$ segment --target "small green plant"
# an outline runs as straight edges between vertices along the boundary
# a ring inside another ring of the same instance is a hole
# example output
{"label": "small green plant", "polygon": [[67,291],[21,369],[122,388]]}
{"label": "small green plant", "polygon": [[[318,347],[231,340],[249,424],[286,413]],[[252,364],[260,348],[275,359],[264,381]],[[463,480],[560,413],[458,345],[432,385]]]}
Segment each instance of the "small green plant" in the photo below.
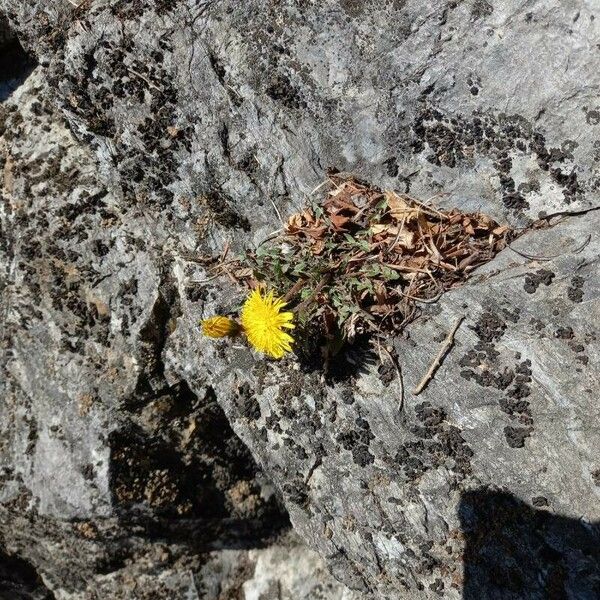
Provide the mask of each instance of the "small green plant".
{"label": "small green plant", "polygon": [[398,331],[415,317],[417,304],[434,302],[446,290],[462,283],[476,267],[488,261],[504,248],[512,232],[508,226],[501,226],[489,217],[479,213],[463,213],[457,210],[444,211],[404,195],[384,191],[352,178],[332,176],[324,198],[313,202],[305,210],[290,217],[281,236],[266,241],[226,270],[252,289],[263,285],[289,304],[301,331],[318,332],[333,351],[359,335]]}

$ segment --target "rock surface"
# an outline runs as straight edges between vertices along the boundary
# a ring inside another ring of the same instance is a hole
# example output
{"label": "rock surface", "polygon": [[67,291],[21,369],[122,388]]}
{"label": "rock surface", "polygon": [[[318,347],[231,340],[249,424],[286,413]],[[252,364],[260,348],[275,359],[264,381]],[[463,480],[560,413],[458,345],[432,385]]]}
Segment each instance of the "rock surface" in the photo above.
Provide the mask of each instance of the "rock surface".
{"label": "rock surface", "polygon": [[[166,382],[161,348],[178,315],[177,293],[159,254],[147,240],[150,224],[143,216],[121,212],[117,198],[96,180],[97,164],[89,152],[77,144],[52,105],[42,73],[38,68],[0,108],[0,167],[3,173],[1,223],[2,376],[0,384],[0,598],[92,599],[97,598],[224,598],[226,588],[234,597],[260,599],[259,591],[279,585],[285,598],[313,598],[312,589],[322,587],[324,599],[351,598],[341,585],[331,579],[315,555],[292,538],[267,546],[287,528],[287,517],[245,447],[233,433],[210,387],[199,397],[182,381]],[[151,228],[155,243],[168,240],[164,230],[157,223]],[[297,576],[289,574],[297,563]]]}
{"label": "rock surface", "polygon": [[[299,371],[292,360],[268,366],[244,348],[228,350],[222,359],[223,347],[198,341],[194,326],[198,313],[185,309],[168,347],[169,368],[191,380],[189,357],[194,356],[199,378],[217,381],[216,392],[233,426],[283,492],[295,528],[330,561],[333,572],[364,591],[377,590],[379,597],[460,597],[547,598],[554,589],[559,597],[594,598],[600,589],[598,452],[600,437],[597,397],[600,353],[597,325],[600,316],[597,217],[570,217],[553,228],[532,233],[513,243],[518,250],[545,257],[562,250],[553,260],[526,259],[507,249],[465,286],[449,293],[406,330],[406,335],[390,341],[390,350],[401,366],[404,392],[394,367],[374,354],[354,353],[353,361],[324,381],[319,374]],[[432,361],[442,340],[459,317],[466,317],[457,334],[454,348],[425,391],[417,398],[412,392]],[[522,555],[528,560],[518,567],[514,560]]]}
{"label": "rock surface", "polygon": [[213,193],[229,208],[220,219],[232,223],[237,209],[257,230],[266,216],[252,210],[268,197],[282,210],[319,184],[327,167],[348,170],[382,184],[408,189],[421,198],[441,193],[442,201],[474,208],[484,205],[498,215],[523,224],[543,212],[591,207],[598,197],[598,77],[593,56],[598,29],[593,2],[536,0],[526,9],[516,0],[495,6],[485,1],[391,1],[378,5],[368,0],[330,0],[318,3],[289,0],[278,2],[220,0],[84,2],[69,14],[67,1],[48,3],[31,0],[17,4],[3,0],[4,9],[45,64],[71,122],[88,135],[128,196],[145,195],[151,203],[176,207],[182,199]]}
{"label": "rock surface", "polygon": [[[216,403],[282,495],[297,532],[326,559],[333,574],[368,598],[596,598],[600,592],[599,524],[598,336],[599,76],[593,59],[599,21],[591,1],[484,2],[330,0],[326,2],[138,1],[45,2],[0,0],[11,24],[40,61],[56,102],[80,142],[52,146],[44,134],[5,159],[6,306],[9,401],[2,408],[4,483],[1,489],[5,545],[36,566],[48,565],[58,539],[78,540],[72,519],[92,520],[102,533],[68,578],[45,572],[50,586],[82,591],[101,550],[111,568],[146,551],[150,565],[159,560],[154,535],[166,536],[173,563],[190,556],[189,533],[222,539],[205,521],[218,494],[216,521],[259,538],[277,509],[259,475],[232,456],[245,453]],[[467,210],[479,209],[518,227],[543,215],[561,213],[563,221],[525,235],[488,265],[465,287],[452,291],[388,346],[402,373],[404,394],[394,366],[360,349],[327,380],[290,359],[273,365],[244,348],[206,341],[198,336],[198,318],[238,307],[243,294],[225,281],[209,280],[197,257],[260,243],[323,179],[326,168],[351,171],[376,183]],[[457,317],[465,316],[451,352],[422,396],[410,394]],[[25,506],[35,510],[32,529],[16,516]],[[29,124],[38,110],[16,96]],[[115,558],[123,534],[132,538],[126,556]],[[7,149],[21,124],[11,116]],[[33,553],[29,535],[49,540]]]}

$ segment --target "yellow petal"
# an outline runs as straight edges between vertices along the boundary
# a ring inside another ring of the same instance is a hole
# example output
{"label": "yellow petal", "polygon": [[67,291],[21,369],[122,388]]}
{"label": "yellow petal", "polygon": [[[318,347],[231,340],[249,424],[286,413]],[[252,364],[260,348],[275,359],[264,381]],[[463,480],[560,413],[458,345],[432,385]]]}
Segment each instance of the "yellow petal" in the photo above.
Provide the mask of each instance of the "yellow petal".
{"label": "yellow petal", "polygon": [[208,319],[201,321],[202,332],[205,336],[213,338],[219,338],[233,335],[238,332],[239,326],[235,321],[227,317],[221,316],[215,316]]}
{"label": "yellow petal", "polygon": [[294,340],[283,328],[290,329],[294,328],[293,320],[295,315],[291,312],[280,312],[286,304],[281,298],[274,296],[273,290],[263,294],[258,288],[250,293],[243,307],[241,317],[243,329],[247,336],[249,343],[257,350],[274,358],[282,358],[286,353],[291,351],[291,344]]}

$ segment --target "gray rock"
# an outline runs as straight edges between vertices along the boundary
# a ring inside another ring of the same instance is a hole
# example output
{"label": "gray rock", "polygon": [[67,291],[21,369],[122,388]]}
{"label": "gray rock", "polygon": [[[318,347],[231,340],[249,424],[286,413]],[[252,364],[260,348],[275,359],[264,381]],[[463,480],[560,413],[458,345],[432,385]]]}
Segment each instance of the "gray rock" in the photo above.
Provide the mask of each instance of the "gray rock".
{"label": "gray rock", "polygon": [[267,600],[272,597],[284,600],[312,600],[316,598],[323,600],[358,600],[358,596],[333,579],[316,553],[309,550],[292,536],[288,536],[265,548],[245,549],[221,549],[206,554],[194,563],[184,561],[174,564],[165,564],[166,551],[144,556],[142,561],[130,565],[126,568],[98,575],[92,580],[85,591],[74,594],[57,593],[58,600],[92,600],[98,597],[115,599],[144,598],[169,598],[197,600],[222,600],[226,598],[238,598],[242,600]]}
{"label": "gray rock", "polygon": [[[211,380],[234,428],[282,491],[296,530],[327,558],[334,575],[382,598],[437,597],[442,589],[445,597],[545,598],[554,584],[565,598],[593,598],[600,584],[598,453],[600,438],[597,403],[599,350],[598,335],[598,213],[591,213],[527,235],[513,244],[517,250],[553,260],[527,259],[508,249],[481,270],[469,284],[448,293],[407,329],[406,334],[389,342],[401,368],[404,390],[393,367],[374,352],[353,353],[353,364],[342,365],[325,381],[318,372],[304,373],[293,359],[272,364],[243,347],[228,348],[197,337],[195,323],[201,312],[188,305],[167,347],[169,370],[192,381]],[[451,352],[421,396],[411,394],[434,358],[442,341],[458,317],[465,317]],[[555,556],[556,566],[548,568],[547,555]],[[588,572],[586,579],[577,575],[582,568]]]}
{"label": "gray rock", "polygon": [[[320,585],[330,590],[325,598],[342,598],[343,587],[330,580],[317,558],[300,544],[282,539],[274,547],[267,544],[287,527],[287,518],[275,499],[273,491],[238,438],[232,432],[210,388],[197,397],[182,380],[166,382],[161,348],[177,317],[177,292],[153,245],[145,240],[149,223],[141,215],[122,213],[117,199],[97,181],[95,159],[75,141],[49,101],[42,73],[39,69],[0,108],[0,164],[3,171],[0,262],[1,322],[0,441],[0,596],[10,598],[171,598],[198,597],[195,586],[218,585],[217,564],[239,562],[247,567],[235,576],[238,587],[251,580],[252,589],[275,585],[279,577],[262,563],[298,561],[308,590]],[[280,586],[290,586],[289,597],[303,597],[288,568]],[[159,225],[151,227],[156,240],[167,240]],[[224,574],[217,587],[234,586]]]}
{"label": "gray rock", "polygon": [[515,0],[496,5],[478,0],[458,2],[391,1],[379,6],[367,0],[302,3],[290,0],[274,5],[260,1],[108,2],[85,2],[72,12],[65,9],[66,3],[22,2],[18,7],[6,0],[1,5],[45,64],[72,126],[86,132],[129,199],[142,194],[150,203],[177,208],[182,199],[215,194],[210,203],[222,225],[244,224],[247,217],[258,232],[270,212],[254,210],[262,201],[284,213],[321,182],[328,167],[354,172],[380,184],[409,189],[422,199],[435,195],[442,204],[459,204],[468,209],[484,206],[492,214],[518,224],[529,223],[540,211],[584,210],[598,201],[597,108],[598,75],[586,49],[599,30],[590,4],[579,0],[557,3],[537,0],[526,8]]}
{"label": "gray rock", "polygon": [[[132,499],[139,502],[162,476],[184,478],[160,487],[179,490],[198,476],[186,466],[202,455],[202,449],[180,450],[187,414],[173,432],[169,418],[154,416],[165,395],[168,407],[188,398],[219,401],[231,424],[283,496],[296,530],[326,559],[334,575],[367,597],[421,598],[593,598],[599,594],[598,519],[598,367],[598,106],[599,76],[589,49],[598,27],[591,4],[583,1],[492,4],[478,0],[458,2],[212,2],[86,2],[74,10],[62,3],[0,1],[13,26],[38,57],[72,131],[96,154],[93,184],[107,187],[106,205],[72,217],[80,243],[65,235],[65,245],[95,244],[85,251],[85,303],[97,306],[93,324],[75,326],[66,289],[58,289],[57,307],[47,306],[53,291],[44,289],[40,300],[19,281],[20,299],[13,318],[33,320],[33,333],[10,333],[16,357],[8,363],[16,406],[37,405],[8,416],[23,419],[34,411],[40,443],[63,465],[97,459],[91,486],[79,474],[52,482],[47,454],[29,456],[25,424],[11,430],[5,463],[20,466],[5,488],[17,498],[32,487],[41,510],[68,518],[79,514],[110,519],[110,496],[129,489],[106,480],[103,435],[121,431],[109,444],[116,474],[128,455],[159,433],[187,470],[128,464],[130,477],[144,476]],[[483,211],[515,226],[530,225],[541,213],[565,215],[562,223],[524,235],[514,246],[532,259],[507,250],[466,285],[449,293],[389,345],[403,373],[404,400],[396,370],[358,349],[333,381],[304,370],[292,359],[274,364],[253,355],[243,344],[217,343],[198,337],[199,318],[238,306],[244,295],[225,281],[210,280],[198,256],[252,246],[281,226],[281,218],[300,207],[331,166],[443,205]],[[466,316],[451,352],[421,397],[411,395],[457,316]],[[84,424],[73,407],[74,396],[88,385],[99,409]],[[48,267],[27,280],[49,283],[53,268]],[[28,228],[13,219],[8,228],[25,238]],[[61,438],[51,429],[63,403]],[[185,512],[188,496],[165,500]],[[61,382],[41,398],[41,381]],[[83,183],[74,181],[68,194],[79,194]],[[51,215],[50,228],[60,227],[59,215]],[[48,245],[62,236],[51,228]],[[135,277],[137,294],[125,287]],[[71,485],[79,498],[69,503]]]}
{"label": "gray rock", "polygon": [[284,600],[306,599],[341,600],[358,600],[363,596],[349,590],[330,576],[319,556],[315,553],[308,550],[293,536],[267,548],[248,551],[228,550],[213,553],[200,572],[198,578],[202,583],[199,596],[206,600],[217,600],[228,597],[237,597],[247,600],[267,600],[271,598],[280,598]]}

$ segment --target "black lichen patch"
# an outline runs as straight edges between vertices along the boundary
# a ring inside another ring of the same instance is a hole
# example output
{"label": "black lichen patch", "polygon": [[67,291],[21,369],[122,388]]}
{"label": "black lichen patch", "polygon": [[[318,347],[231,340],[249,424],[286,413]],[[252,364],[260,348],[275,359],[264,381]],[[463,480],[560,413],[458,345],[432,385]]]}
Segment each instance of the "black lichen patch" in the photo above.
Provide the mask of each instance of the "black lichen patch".
{"label": "black lichen patch", "polygon": [[556,276],[553,272],[546,269],[541,269],[533,273],[527,274],[525,278],[524,289],[528,294],[534,294],[540,285],[550,286]]}
{"label": "black lichen patch", "polygon": [[554,336],[559,339],[566,340],[572,340],[575,336],[574,332],[572,327],[568,326],[564,327],[560,327],[555,331]]}
{"label": "black lichen patch", "polygon": [[266,89],[266,94],[272,99],[280,102],[286,107],[292,109],[305,109],[307,105],[298,88],[292,84],[288,76],[281,73],[276,73],[271,79]]}
{"label": "black lichen patch", "polygon": [[390,177],[397,177],[399,174],[399,167],[398,162],[396,157],[392,157],[383,162],[384,166],[385,164],[387,175]]}
{"label": "black lichen patch", "polygon": [[461,371],[460,375],[467,380],[471,379],[477,382],[481,387],[494,387],[501,390],[505,389],[513,382],[514,374],[511,370],[505,369],[501,372],[497,372],[493,367],[500,353],[495,349],[495,343],[502,338],[507,327],[506,323],[499,315],[499,311],[484,311],[472,328],[480,339],[474,347],[459,359],[459,365],[466,368]]}
{"label": "black lichen patch", "polygon": [[486,311],[479,318],[474,327],[472,328],[481,340],[488,343],[498,341],[504,334],[507,327],[505,322],[496,314]]}
{"label": "black lichen patch", "polygon": [[584,107],[586,117],[586,121],[588,125],[596,125],[600,123],[600,110],[594,109],[589,109],[586,107]]}
{"label": "black lichen patch", "polygon": [[215,221],[226,228],[239,228],[245,231],[250,231],[251,227],[249,220],[245,217],[241,215],[234,209],[231,199],[227,198],[222,191],[212,191],[207,193],[204,197],[207,206],[212,214]]}
{"label": "black lichen patch", "polygon": [[[567,204],[579,198],[584,192],[574,169],[566,170],[564,163],[572,157],[571,146],[568,142],[560,148],[548,148],[543,134],[535,129],[528,121],[519,115],[496,114],[489,112],[477,112],[470,118],[446,114],[428,105],[425,94],[422,109],[413,122],[414,137],[411,143],[412,153],[427,152],[426,157],[429,162],[438,166],[456,167],[463,163],[469,163],[477,154],[492,159],[499,182],[504,204],[508,209],[518,212],[530,208],[525,195],[539,188],[539,183],[533,180],[517,185],[512,174],[512,157],[534,153],[541,170],[548,172],[552,179],[562,188],[564,200]],[[479,93],[479,81],[472,77],[468,82],[471,92],[474,96]]]}
{"label": "black lichen patch", "polygon": [[524,400],[531,395],[531,389],[528,384],[532,381],[531,361],[527,359],[517,364],[515,370],[516,374],[511,386],[506,392],[505,397],[500,399],[500,406],[502,410],[521,425],[532,426],[534,422],[531,411],[529,402]]}
{"label": "black lichen patch", "polygon": [[532,505],[536,507],[545,507],[549,506],[549,503],[547,498],[543,496],[537,496],[532,498]]}
{"label": "black lichen patch", "polygon": [[244,382],[236,391],[236,404],[238,407],[240,414],[250,421],[254,421],[260,418],[261,414],[260,404],[258,402],[248,383]]}
{"label": "black lichen patch", "polygon": [[397,374],[394,365],[389,362],[382,362],[378,369],[378,375],[380,380],[384,385],[388,385],[395,379]]}
{"label": "black lichen patch", "polygon": [[584,282],[584,278],[580,276],[574,276],[571,280],[570,286],[567,291],[567,296],[572,302],[579,303],[583,301],[584,292],[583,291]]}
{"label": "black lichen patch", "polygon": [[467,80],[467,84],[469,88],[470,93],[473,95],[478,95],[481,84],[479,77],[475,76],[470,76]]}
{"label": "black lichen patch", "polygon": [[443,465],[453,464],[452,470],[454,471],[457,483],[466,477],[471,471],[471,459],[473,452],[462,436],[461,429],[447,422],[447,416],[444,409],[433,407],[428,401],[415,406],[415,415],[418,422],[410,426],[410,431],[416,438],[412,441],[405,442],[390,462],[399,466],[404,474],[408,481],[415,481],[428,471]]}
{"label": "black lichen patch", "polygon": [[300,397],[304,388],[303,378],[292,374],[288,380],[280,386],[277,400],[282,404],[288,403],[292,400]]}
{"label": "black lichen patch", "polygon": [[337,436],[337,440],[342,446],[345,449],[352,452],[354,462],[361,467],[365,467],[374,462],[374,456],[370,453],[369,448],[370,441],[375,437],[371,431],[368,421],[360,417],[355,420],[356,427],[352,430],[341,433]]}
{"label": "black lichen patch", "polygon": [[523,448],[525,444],[525,440],[531,435],[531,428],[527,427],[521,427],[507,426],[504,428],[504,432],[507,443],[511,448]]}
{"label": "black lichen patch", "polygon": [[349,16],[357,18],[361,16],[366,8],[368,3],[367,0],[341,0],[340,3],[341,8],[346,12]]}
{"label": "black lichen patch", "polygon": [[434,408],[428,401],[415,406],[415,413],[419,421],[427,428],[437,428],[443,423],[446,417],[445,411],[441,408]]}
{"label": "black lichen patch", "polygon": [[584,352],[585,348],[586,347],[582,344],[581,344],[574,341],[569,344],[569,345],[572,350],[577,353]]}
{"label": "black lichen patch", "polygon": [[154,0],[155,5],[157,14],[163,16],[169,13],[175,9],[179,3],[179,0]]}
{"label": "black lichen patch", "polygon": [[[131,200],[142,193],[148,202],[164,207],[171,203],[173,196],[170,186],[177,178],[177,170],[182,158],[190,153],[193,124],[175,119],[178,91],[165,57],[173,52],[167,35],[156,36],[156,47],[137,47],[130,25],[126,24],[120,34],[107,32],[99,43],[68,61],[57,61],[57,70],[52,76],[54,84],[64,88],[65,108],[88,130],[81,135],[93,146],[99,145],[94,137],[108,138],[115,151],[115,167],[119,173],[121,185],[126,199]],[[118,2],[107,8],[122,21],[133,19],[153,8],[147,3],[136,2]],[[94,18],[101,18],[92,11],[80,15],[81,27],[94,29]],[[123,121],[121,117],[124,106],[140,115],[135,122]],[[154,10],[163,11],[168,3],[161,0]]]}
{"label": "black lichen patch", "polygon": [[486,0],[475,0],[471,8],[471,16],[473,20],[477,20],[489,16],[493,13],[494,9],[492,4]]}
{"label": "black lichen patch", "polygon": [[116,0],[115,2],[111,3],[110,10],[112,14],[120,19],[127,20],[135,19],[143,15],[147,3],[141,0]]}
{"label": "black lichen patch", "polygon": [[207,299],[209,293],[205,285],[191,285],[185,289],[185,294],[187,298],[190,302],[198,302],[203,301]]}
{"label": "black lichen patch", "polygon": [[305,483],[301,479],[297,478],[283,484],[282,491],[285,499],[289,502],[301,508],[305,509],[308,507],[309,501],[308,489]]}
{"label": "black lichen patch", "polygon": [[440,578],[436,578],[435,581],[429,584],[429,589],[436,593],[438,596],[443,597],[444,595],[444,587],[445,587],[443,582]]}
{"label": "black lichen patch", "polygon": [[465,353],[459,360],[459,365],[464,368],[459,374],[465,379],[474,381],[483,388],[494,388],[504,393],[499,400],[500,408],[516,425],[507,426],[504,431],[509,447],[523,447],[525,438],[532,434],[534,421],[528,398],[532,392],[530,385],[532,378],[531,361],[527,359],[519,361],[521,354],[517,352],[517,362],[513,368],[499,366],[497,360],[500,356],[494,345],[503,337],[507,325],[499,316],[499,312],[513,321],[519,320],[519,312],[506,309],[500,311],[486,311],[479,318],[473,328],[480,340],[473,349]]}
{"label": "black lichen patch", "polygon": [[[8,211],[14,229],[19,231],[19,256],[16,267],[23,282],[20,293],[28,297],[28,305],[20,311],[21,327],[26,330],[34,327],[44,316],[42,311],[52,314],[64,351],[84,355],[86,340],[108,347],[115,335],[110,326],[110,308],[92,288],[104,278],[105,260],[115,244],[108,230],[121,220],[107,203],[107,191],[96,187],[73,164],[73,156],[68,146],[61,144],[56,137],[49,137],[48,149],[42,156],[22,154],[18,145],[8,148],[6,158],[10,158],[13,173],[22,187],[18,192],[22,200],[20,206]],[[16,136],[24,135],[25,118],[28,124],[40,129],[62,122],[49,102],[43,101],[31,104],[31,113],[23,108],[23,114],[15,109],[4,112],[4,125]],[[8,247],[12,244],[8,230],[4,238]],[[92,237],[90,231],[97,232]]]}
{"label": "black lichen patch", "polygon": [[[500,374],[492,370],[486,369],[480,372],[472,369],[464,369],[459,374],[465,379],[474,381],[482,387],[492,387],[501,390],[506,389],[512,382],[514,378],[514,373],[511,369],[505,368]],[[476,366],[485,365],[485,354],[471,351],[461,359],[461,366],[474,355],[476,357],[469,364]]]}

